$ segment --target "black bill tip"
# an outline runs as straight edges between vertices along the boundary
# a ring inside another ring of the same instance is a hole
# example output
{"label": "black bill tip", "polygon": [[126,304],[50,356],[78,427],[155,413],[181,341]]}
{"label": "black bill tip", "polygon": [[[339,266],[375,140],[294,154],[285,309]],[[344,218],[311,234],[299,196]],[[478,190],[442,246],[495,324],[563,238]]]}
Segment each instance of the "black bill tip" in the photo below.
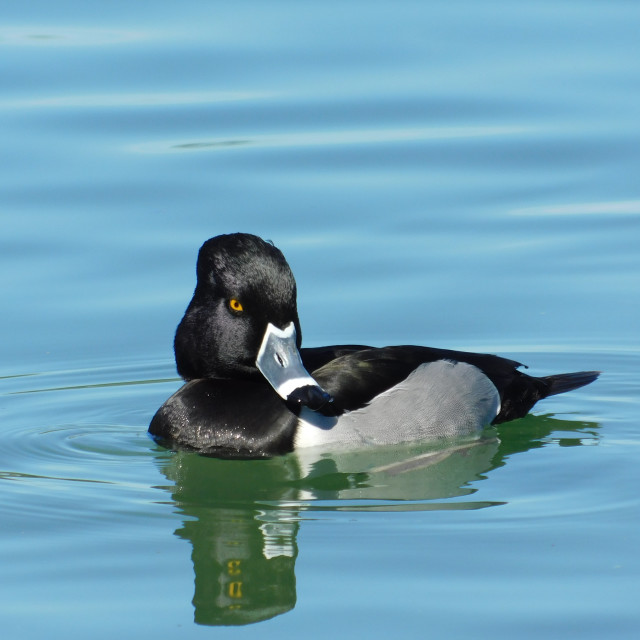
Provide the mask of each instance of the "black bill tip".
{"label": "black bill tip", "polygon": [[306,385],[297,388],[286,398],[288,402],[301,406],[305,406],[315,411],[317,411],[329,403],[333,402],[332,396],[316,385]]}

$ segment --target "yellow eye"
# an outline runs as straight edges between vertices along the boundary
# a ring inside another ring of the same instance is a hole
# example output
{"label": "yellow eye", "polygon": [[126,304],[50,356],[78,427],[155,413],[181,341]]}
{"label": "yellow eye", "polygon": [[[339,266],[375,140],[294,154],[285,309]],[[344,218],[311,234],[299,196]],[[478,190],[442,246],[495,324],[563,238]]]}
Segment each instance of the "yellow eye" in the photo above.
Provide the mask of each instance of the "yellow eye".
{"label": "yellow eye", "polygon": [[232,311],[237,312],[241,312],[243,311],[243,307],[239,300],[238,300],[234,298],[229,300],[229,306]]}

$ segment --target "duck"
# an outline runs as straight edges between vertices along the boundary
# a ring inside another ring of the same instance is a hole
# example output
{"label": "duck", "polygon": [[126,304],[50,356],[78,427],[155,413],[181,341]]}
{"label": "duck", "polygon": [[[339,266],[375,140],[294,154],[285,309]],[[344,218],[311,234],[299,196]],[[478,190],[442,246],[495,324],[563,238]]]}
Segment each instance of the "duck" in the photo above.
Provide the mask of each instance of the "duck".
{"label": "duck", "polygon": [[194,451],[204,455],[223,458],[268,458],[314,447],[331,448],[357,448],[460,437],[474,436],[487,427],[524,417],[539,400],[588,385],[601,374],[595,370],[535,377],[519,370],[524,364],[496,355],[411,345],[377,347],[355,344],[303,348],[295,278],[282,252],[272,243],[248,232],[218,235],[203,243],[197,256],[195,292],[174,335],[175,366],[184,383],[157,411],[149,424],[149,434],[163,447]]}

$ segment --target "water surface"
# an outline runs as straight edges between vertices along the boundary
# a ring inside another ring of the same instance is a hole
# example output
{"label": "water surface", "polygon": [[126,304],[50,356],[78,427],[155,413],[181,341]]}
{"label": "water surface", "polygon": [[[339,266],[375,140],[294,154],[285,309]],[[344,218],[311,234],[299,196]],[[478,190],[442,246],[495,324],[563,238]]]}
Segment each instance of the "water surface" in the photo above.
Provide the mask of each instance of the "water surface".
{"label": "water surface", "polygon": [[[0,178],[2,313],[0,317],[0,407],[4,440],[0,458],[0,630],[3,638],[131,637],[217,634],[423,636],[635,638],[640,630],[637,494],[640,240],[639,9],[634,3],[544,2],[525,7],[502,2],[234,3],[191,1],[181,3],[13,2],[0,9],[0,117],[4,125]],[[171,350],[173,333],[194,288],[196,250],[210,235],[245,230],[271,239],[283,250],[296,274],[304,343],[420,344],[500,353],[526,363],[533,374],[600,368],[603,378],[587,388],[547,400],[525,419],[487,430],[480,441],[436,443],[314,458],[292,455],[268,461],[224,461],[165,451],[148,438],[145,430],[155,410],[179,385]]]}

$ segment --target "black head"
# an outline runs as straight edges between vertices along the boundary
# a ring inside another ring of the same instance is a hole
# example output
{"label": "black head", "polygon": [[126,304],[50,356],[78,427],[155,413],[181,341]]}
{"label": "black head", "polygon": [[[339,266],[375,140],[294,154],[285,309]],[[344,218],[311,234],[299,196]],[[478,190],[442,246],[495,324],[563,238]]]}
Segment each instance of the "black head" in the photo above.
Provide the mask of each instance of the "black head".
{"label": "black head", "polygon": [[260,375],[256,366],[256,359],[268,322],[281,329],[293,321],[296,331],[298,348],[301,342],[301,333],[297,310],[296,287],[293,275],[282,253],[274,246],[253,235],[237,233],[217,236],[205,242],[199,252],[197,264],[197,283],[193,297],[177,330],[174,343],[177,371],[184,379],[254,377]]}

